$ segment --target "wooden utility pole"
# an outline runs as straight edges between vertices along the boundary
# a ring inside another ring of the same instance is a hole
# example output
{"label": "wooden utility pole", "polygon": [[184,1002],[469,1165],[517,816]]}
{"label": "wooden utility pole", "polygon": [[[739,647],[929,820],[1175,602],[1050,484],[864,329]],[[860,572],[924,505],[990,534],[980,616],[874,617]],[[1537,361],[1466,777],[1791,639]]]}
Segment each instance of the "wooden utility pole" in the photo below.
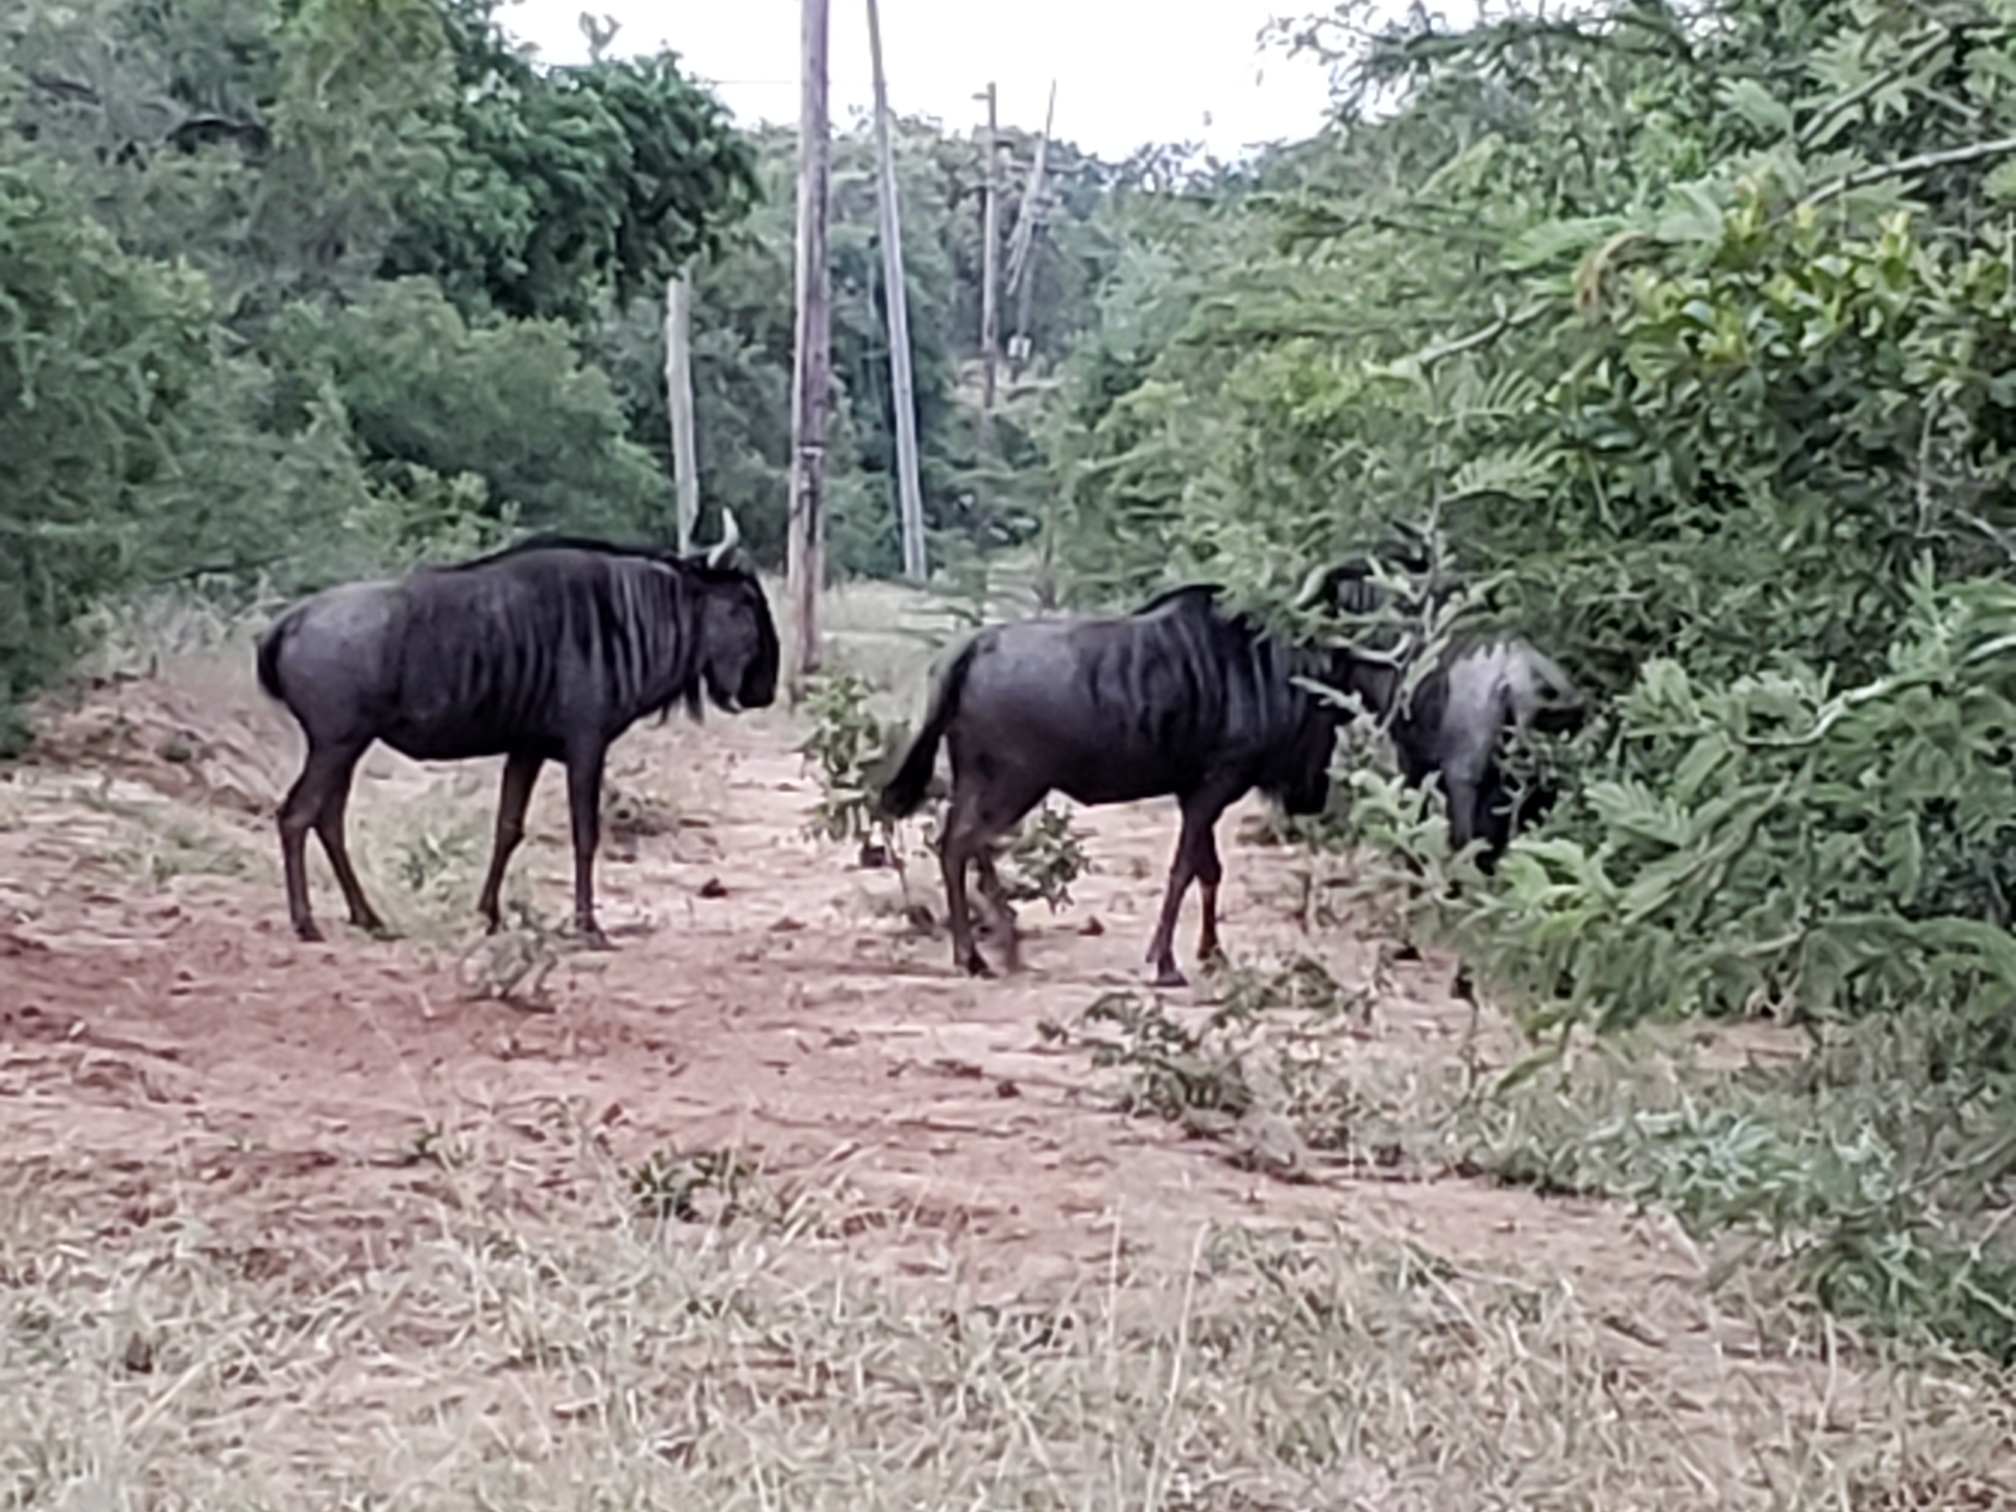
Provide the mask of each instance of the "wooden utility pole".
{"label": "wooden utility pole", "polygon": [[899,515],[904,575],[921,582],[927,573],[916,429],[916,410],[892,135],[885,79],[877,0],[866,0],[869,31],[879,169],[879,202],[886,315],[896,430]]}
{"label": "wooden utility pole", "polygon": [[996,84],[989,82],[983,96],[987,105],[987,126],[984,147],[984,176],[982,222],[982,281],[981,346],[983,377],[979,443],[983,460],[992,454],[992,426],[999,356],[998,321],[998,213],[999,198],[997,178],[998,137]]}
{"label": "wooden utility pole", "polygon": [[830,363],[830,281],[827,257],[827,221],[830,192],[830,145],[828,115],[829,0],[801,0],[801,113],[798,152],[796,315],[792,425],[793,451],[787,555],[787,595],[791,603],[790,630],[784,649],[784,677],[794,704],[808,674],[818,670],[821,661],[818,612],[823,573],[826,434]]}
{"label": "wooden utility pole", "polygon": [[677,550],[683,555],[691,550],[699,509],[699,497],[690,357],[690,282],[683,273],[667,280],[665,327],[665,373],[676,490]]}
{"label": "wooden utility pole", "polygon": [[1054,79],[1050,88],[1044,128],[1035,149],[1029,177],[1010,242],[1007,276],[1008,288],[1018,294],[1018,314],[1012,356],[1018,365],[1027,358],[1027,330],[1030,318],[1033,281],[1030,277],[1035,235],[1038,229],[1048,146],[1054,119],[1056,87]]}

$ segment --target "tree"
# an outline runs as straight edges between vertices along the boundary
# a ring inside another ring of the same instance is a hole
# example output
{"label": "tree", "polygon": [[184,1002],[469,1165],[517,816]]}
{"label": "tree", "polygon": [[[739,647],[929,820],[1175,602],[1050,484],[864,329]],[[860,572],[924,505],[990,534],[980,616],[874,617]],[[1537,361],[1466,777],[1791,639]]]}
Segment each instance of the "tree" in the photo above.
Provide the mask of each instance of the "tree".
{"label": "tree", "polygon": [[97,599],[141,585],[274,566],[289,549],[311,559],[331,534],[316,526],[363,499],[363,486],[344,438],[314,416],[290,439],[263,433],[255,425],[264,390],[258,367],[223,353],[208,290],[200,275],[131,255],[66,192],[58,176],[0,146],[0,547],[0,742],[19,738],[18,706],[67,656],[74,617]]}
{"label": "tree", "polygon": [[725,232],[749,210],[757,190],[753,149],[729,124],[719,101],[681,74],[675,54],[539,71],[511,48],[494,21],[494,0],[455,0],[448,12],[459,94],[452,122],[457,141],[451,172],[406,205],[405,222],[378,271],[389,278],[422,271],[436,276],[467,310],[476,300],[511,316],[585,319],[605,293],[621,301],[662,286],[665,276],[719,250]]}
{"label": "tree", "polygon": [[362,451],[385,486],[404,487],[410,480],[465,477],[482,481],[480,513],[500,522],[669,538],[670,501],[654,459],[628,437],[622,408],[604,372],[581,361],[570,332],[559,323],[524,321],[471,326],[429,278],[375,284],[364,298],[338,313],[297,305],[274,334],[275,360],[283,377],[276,419],[286,429],[312,420],[311,398],[328,392],[339,401]]}

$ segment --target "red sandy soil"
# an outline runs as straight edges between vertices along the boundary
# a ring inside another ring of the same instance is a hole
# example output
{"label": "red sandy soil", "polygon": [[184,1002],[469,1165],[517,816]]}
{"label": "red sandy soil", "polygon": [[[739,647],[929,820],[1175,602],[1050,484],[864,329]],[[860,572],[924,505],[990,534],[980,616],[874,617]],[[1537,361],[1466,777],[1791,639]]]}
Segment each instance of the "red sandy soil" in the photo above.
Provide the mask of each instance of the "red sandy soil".
{"label": "red sandy soil", "polygon": [[[587,1216],[615,1173],[663,1151],[738,1150],[774,1192],[819,1192],[819,1220],[883,1275],[959,1273],[981,1297],[1028,1297],[1150,1260],[1181,1264],[1205,1223],[1328,1228],[1412,1242],[1465,1267],[1574,1284],[1617,1327],[1635,1369],[1692,1364],[1713,1377],[1759,1346],[1709,1298],[1698,1259],[1670,1225],[1612,1204],[1546,1198],[1429,1166],[1304,1161],[1292,1180],[1228,1160],[1228,1146],[1114,1110],[1081,1045],[1044,1037],[1044,1020],[1070,1027],[1101,992],[1147,988],[1143,954],[1175,829],[1172,804],[1077,812],[1095,866],[1062,913],[1024,905],[1026,973],[983,982],[954,974],[947,941],[908,922],[895,876],[802,833],[815,794],[783,712],[635,730],[618,746],[610,777],[621,790],[669,795],[683,822],[610,845],[598,875],[610,953],[565,952],[548,979],[545,1011],[471,993],[457,951],[478,938],[470,879],[459,941],[371,940],[350,929],[311,841],[316,905],[331,941],[303,945],[287,931],[270,811],[299,761],[299,734],[236,673],[107,689],[49,720],[35,757],[0,782],[0,1166],[109,1242],[172,1216],[201,1224],[216,1248],[255,1269],[335,1268],[366,1258],[451,1211],[513,1224]],[[1236,957],[1318,955],[1345,985],[1376,985],[1361,1052],[1438,1076],[1459,1056],[1472,1009],[1448,996],[1449,960],[1388,965],[1368,929],[1302,930],[1293,851],[1242,840],[1250,803],[1223,821],[1225,937]],[[249,858],[246,874],[145,877],[118,857],[122,802],[185,818]],[[513,866],[547,916],[564,910],[570,872],[561,784],[550,770],[533,805],[533,834]],[[353,847],[387,843],[369,817],[443,777],[380,751],[367,762],[351,807]],[[462,803],[488,823],[493,763],[468,765]],[[918,862],[910,885],[936,910],[936,867]],[[402,903],[377,872],[376,901],[396,921]],[[1194,1018],[1206,994],[1196,987],[1166,1000]],[[451,1160],[414,1159],[426,1129]]]}

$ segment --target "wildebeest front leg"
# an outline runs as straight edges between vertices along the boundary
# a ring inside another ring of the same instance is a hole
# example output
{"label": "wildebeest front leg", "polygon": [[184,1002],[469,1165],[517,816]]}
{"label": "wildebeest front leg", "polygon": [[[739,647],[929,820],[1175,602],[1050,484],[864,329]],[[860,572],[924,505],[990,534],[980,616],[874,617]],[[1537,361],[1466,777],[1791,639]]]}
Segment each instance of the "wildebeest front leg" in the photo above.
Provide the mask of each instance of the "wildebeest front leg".
{"label": "wildebeest front leg", "polygon": [[606,747],[599,743],[568,752],[567,761],[569,796],[575,864],[575,924],[586,941],[596,948],[608,948],[608,941],[596,921],[593,890],[593,871],[599,836],[599,806]]}
{"label": "wildebeest front leg", "polygon": [[[1156,968],[1156,986],[1181,987],[1188,981],[1176,965],[1174,955],[1174,936],[1184,894],[1193,878],[1202,876],[1207,853],[1215,866],[1217,857],[1211,831],[1229,800],[1214,790],[1204,790],[1182,798],[1182,824],[1158,923],[1148,951],[1148,962]],[[1215,917],[1209,926],[1215,939]],[[1212,906],[1215,911],[1215,890]]]}
{"label": "wildebeest front leg", "polygon": [[524,819],[535,784],[543,765],[543,756],[521,752],[508,755],[503,771],[492,856],[478,902],[479,913],[487,922],[488,932],[495,933],[501,926],[499,899],[502,881],[508,862],[524,835]]}
{"label": "wildebeest front leg", "polygon": [[1197,952],[1200,963],[1211,961],[1222,952],[1218,932],[1217,906],[1223,867],[1215,845],[1215,824],[1202,830],[1195,875],[1199,888],[1202,914]]}
{"label": "wildebeest front leg", "polygon": [[1474,839],[1478,831],[1477,818],[1478,784],[1473,781],[1445,774],[1445,804],[1447,812],[1451,855],[1458,853]]}
{"label": "wildebeest front leg", "polygon": [[[1480,812],[1482,785],[1479,779],[1445,772],[1446,796],[1452,856],[1470,844],[1480,832],[1482,816]],[[1466,964],[1459,959],[1451,990],[1458,999],[1475,1004],[1474,989]]]}
{"label": "wildebeest front leg", "polygon": [[[346,897],[353,921],[366,928],[383,928],[364,899],[342,843],[341,828],[350,777],[364,746],[316,746],[312,743],[302,771],[281,804],[277,818],[290,922],[299,939],[318,942],[324,938],[313,918],[306,875],[305,854],[306,835],[311,828],[318,831]],[[335,843],[332,847],[325,814],[333,805]]]}

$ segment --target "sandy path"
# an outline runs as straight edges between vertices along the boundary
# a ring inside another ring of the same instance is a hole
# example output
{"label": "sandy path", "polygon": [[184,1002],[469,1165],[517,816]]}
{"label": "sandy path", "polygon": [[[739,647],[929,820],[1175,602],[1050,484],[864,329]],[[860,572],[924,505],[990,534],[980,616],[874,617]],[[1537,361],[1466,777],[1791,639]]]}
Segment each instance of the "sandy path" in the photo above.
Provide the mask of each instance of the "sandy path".
{"label": "sandy path", "polygon": [[[245,688],[214,696],[135,686],[59,721],[40,763],[0,779],[0,1131],[6,1172],[76,1209],[106,1241],[171,1216],[201,1223],[212,1247],[260,1270],[336,1270],[452,1213],[538,1222],[591,1220],[616,1171],[663,1152],[732,1148],[761,1168],[764,1189],[883,1275],[956,1276],[982,1299],[1030,1298],[1109,1279],[1113,1269],[1180,1267],[1206,1223],[1344,1228],[1365,1238],[1405,1238],[1465,1267],[1574,1285],[1618,1324],[1633,1366],[1713,1381],[1754,1344],[1707,1300],[1698,1262],[1669,1226],[1612,1205],[1551,1199],[1438,1170],[1317,1166],[1296,1183],[1232,1165],[1221,1146],[1109,1108],[1082,1048],[1039,1032],[1045,1019],[1070,1026],[1100,993],[1145,982],[1142,954],[1175,824],[1169,804],[1080,813],[1095,864],[1063,914],[1025,907],[1027,973],[1001,982],[956,977],[943,937],[920,937],[904,921],[895,877],[801,834],[813,795],[782,714],[633,731],[611,765],[618,786],[670,793],[686,824],[618,846],[599,874],[615,952],[566,955],[549,980],[553,1012],[535,1013],[467,994],[450,949],[418,939],[376,943],[336,926],[329,944],[297,944],[286,931],[266,807],[291,774],[297,738]],[[1237,956],[1309,951],[1349,985],[1373,980],[1375,944],[1345,929],[1309,937],[1293,916],[1295,854],[1238,839],[1249,804],[1226,819],[1225,937]],[[1471,1012],[1446,996],[1447,961],[1381,968],[1363,1052],[1432,1076],[1456,1058]],[[148,887],[116,855],[119,803],[184,817],[248,856],[240,875],[175,875]],[[549,914],[564,905],[569,865],[560,784],[548,776],[518,866]],[[367,766],[351,813],[359,847],[388,842],[383,820],[431,776],[380,751]],[[212,734],[194,763],[160,757],[163,734],[208,718]],[[486,763],[452,779],[486,823],[492,773]],[[327,923],[341,916],[319,864],[315,899]],[[912,878],[935,907],[935,881]]]}

